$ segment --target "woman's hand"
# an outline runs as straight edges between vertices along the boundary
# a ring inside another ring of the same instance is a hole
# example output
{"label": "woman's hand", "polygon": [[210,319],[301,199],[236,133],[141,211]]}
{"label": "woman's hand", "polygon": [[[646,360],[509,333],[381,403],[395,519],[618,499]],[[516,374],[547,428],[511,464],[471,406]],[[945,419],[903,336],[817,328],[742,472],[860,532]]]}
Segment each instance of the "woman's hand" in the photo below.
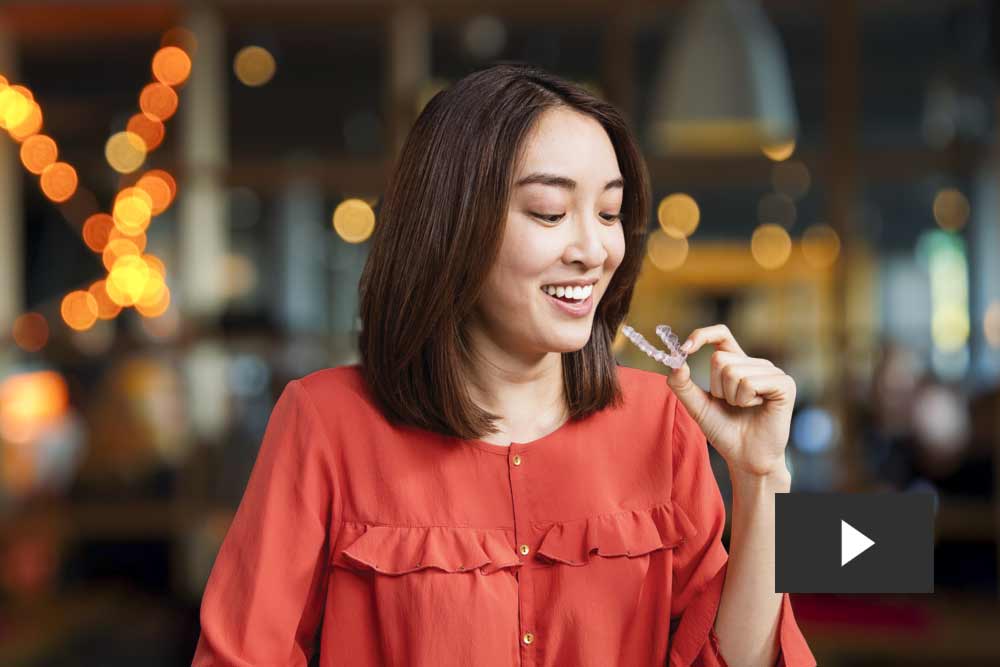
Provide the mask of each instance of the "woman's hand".
{"label": "woman's hand", "polygon": [[767,360],[747,357],[726,325],[718,324],[694,330],[687,339],[689,356],[706,344],[714,344],[717,350],[712,354],[710,392],[706,392],[693,382],[688,363],[669,373],[668,383],[683,405],[702,430],[707,439],[726,461],[731,472],[763,476],[787,471],[784,454],[790,431],[791,416],[796,394],[795,380]]}

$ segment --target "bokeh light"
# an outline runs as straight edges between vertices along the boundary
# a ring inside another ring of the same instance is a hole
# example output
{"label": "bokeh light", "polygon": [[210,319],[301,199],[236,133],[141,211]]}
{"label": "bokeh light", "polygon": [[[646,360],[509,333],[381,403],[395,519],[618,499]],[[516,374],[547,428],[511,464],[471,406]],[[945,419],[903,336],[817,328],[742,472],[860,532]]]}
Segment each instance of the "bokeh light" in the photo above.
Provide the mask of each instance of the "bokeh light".
{"label": "bokeh light", "polygon": [[105,155],[108,163],[115,171],[125,174],[132,173],[142,165],[146,158],[147,150],[145,142],[140,135],[129,131],[122,131],[111,136],[105,144]]}
{"label": "bokeh light", "polygon": [[122,309],[120,305],[111,300],[106,288],[106,279],[102,279],[94,282],[87,290],[93,296],[98,306],[98,318],[102,320],[108,320],[112,319],[118,315]]}
{"label": "bokeh light", "polygon": [[657,207],[657,216],[660,227],[667,235],[677,239],[688,238],[697,228],[700,221],[700,210],[696,202],[690,195],[683,193],[674,193],[664,198]]}
{"label": "bokeh light", "polygon": [[37,133],[41,130],[43,123],[43,117],[41,109],[37,102],[29,101],[28,113],[20,122],[15,125],[9,125],[8,130],[12,138],[20,142]]}
{"label": "bokeh light", "polygon": [[75,193],[78,183],[76,171],[72,166],[64,162],[54,162],[46,167],[42,172],[40,179],[41,188],[46,197],[57,203],[66,201]]}
{"label": "bokeh light", "polygon": [[145,231],[151,220],[153,201],[151,197],[145,190],[135,187],[123,189],[117,196],[113,207],[112,214],[115,225],[123,234],[131,236]]}
{"label": "bokeh light", "polygon": [[682,267],[686,260],[689,252],[689,244],[687,238],[679,238],[665,234],[662,229],[656,229],[650,235],[647,246],[647,254],[652,264],[662,271],[670,271]]}
{"label": "bokeh light", "polygon": [[11,375],[0,381],[0,434],[5,440],[15,443],[29,443],[43,427],[61,418],[67,410],[69,401],[68,388],[64,379],[57,371],[43,370]]}
{"label": "bokeh light", "polygon": [[155,78],[162,83],[169,86],[178,86],[186,81],[190,74],[192,64],[190,58],[186,52],[177,46],[164,46],[154,55],[152,63],[152,71]]}
{"label": "bokeh light", "polygon": [[98,313],[98,305],[96,299],[86,290],[74,290],[65,296],[62,301],[60,310],[63,320],[70,328],[80,331],[88,329],[96,322]]}
{"label": "bokeh light", "polygon": [[126,126],[126,131],[134,134],[140,137],[143,141],[145,150],[147,153],[152,151],[159,147],[165,135],[165,128],[162,122],[156,118],[149,116],[144,113],[137,113],[130,118]]}
{"label": "bokeh light", "polygon": [[756,262],[765,269],[776,269],[784,265],[790,257],[792,245],[790,236],[786,230],[778,224],[766,223],[757,227],[752,235],[751,244],[751,253]]}
{"label": "bokeh light", "polygon": [[786,160],[793,154],[796,147],[796,141],[793,139],[788,141],[772,144],[768,144],[761,146],[761,150],[764,155],[773,161],[778,162]]}
{"label": "bokeh light", "polygon": [[49,333],[49,326],[44,316],[35,312],[29,312],[18,316],[13,323],[12,336],[16,345],[27,352],[35,352],[43,348],[48,341]]}
{"label": "bokeh light", "polygon": [[374,229],[375,221],[375,215],[371,206],[363,200],[358,198],[350,198],[341,202],[336,208],[333,215],[333,225],[338,235],[347,242],[354,243],[360,243],[368,239]]}
{"label": "bokeh light", "polygon": [[33,174],[40,175],[46,167],[55,162],[58,157],[58,149],[54,139],[45,135],[37,134],[26,139],[20,149],[20,159],[25,168]]}
{"label": "bokeh light", "polygon": [[269,51],[260,46],[252,45],[243,48],[238,51],[234,58],[233,66],[234,72],[238,80],[245,85],[252,87],[262,86],[272,79],[276,70],[276,61]]}
{"label": "bokeh light", "polygon": [[110,239],[111,230],[115,228],[112,217],[106,213],[97,213],[90,216],[83,225],[83,237],[84,241],[89,248],[95,252],[102,253]]}
{"label": "bokeh light", "polygon": [[962,192],[953,188],[947,188],[939,191],[934,198],[932,209],[935,220],[942,229],[953,231],[961,229],[967,223],[970,213],[970,205],[968,200]]}
{"label": "bokeh light", "polygon": [[151,83],[144,87],[140,94],[139,105],[142,112],[162,122],[170,118],[176,111],[178,104],[178,97],[176,92],[170,87],[162,83]]}
{"label": "bokeh light", "polygon": [[144,192],[149,196],[151,215],[158,215],[167,209],[173,201],[176,190],[176,185],[173,178],[166,172],[162,170],[153,170],[143,175],[135,184],[135,188]]}
{"label": "bokeh light", "polygon": [[824,224],[815,224],[806,229],[801,240],[801,247],[804,259],[809,266],[816,269],[827,269],[835,263],[840,253],[841,244],[839,236],[833,228]]}
{"label": "bokeh light", "polygon": [[[129,304],[134,304],[144,294],[145,286],[151,273],[147,264],[137,254],[128,254],[117,258],[106,281],[126,297]],[[153,275],[159,275],[153,271]]]}
{"label": "bokeh light", "polygon": [[[119,258],[128,255],[139,255],[140,252],[137,246],[132,242],[122,238],[109,240],[102,254],[102,262],[106,269],[110,271]],[[115,302],[121,304],[120,300]]]}

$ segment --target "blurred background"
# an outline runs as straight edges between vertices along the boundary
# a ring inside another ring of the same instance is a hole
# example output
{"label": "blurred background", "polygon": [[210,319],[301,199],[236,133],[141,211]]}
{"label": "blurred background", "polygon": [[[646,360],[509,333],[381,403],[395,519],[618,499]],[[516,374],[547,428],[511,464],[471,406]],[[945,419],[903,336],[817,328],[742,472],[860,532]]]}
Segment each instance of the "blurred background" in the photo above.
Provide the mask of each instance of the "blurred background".
{"label": "blurred background", "polygon": [[[1000,19],[990,1],[956,0],[575,0],[568,2],[314,0],[140,3],[7,1],[0,9],[0,524],[0,665],[189,665],[197,638],[200,594],[250,473],[270,410],[286,382],[317,369],[357,362],[357,284],[392,163],[416,114],[436,91],[495,60],[527,60],[584,85],[622,109],[643,143],[654,187],[652,237],[628,322],[652,339],[654,325],[668,322],[682,337],[697,327],[725,321],[750,356],[765,356],[796,379],[798,391],[788,456],[795,491],[895,491],[933,493],[937,509],[934,595],[792,595],[797,618],[821,665],[1000,665],[1000,504],[1000,173],[997,132]],[[619,335],[615,349],[625,365],[660,370]],[[707,388],[710,353],[691,358],[697,382]],[[725,464],[711,450],[720,485],[729,501]]]}

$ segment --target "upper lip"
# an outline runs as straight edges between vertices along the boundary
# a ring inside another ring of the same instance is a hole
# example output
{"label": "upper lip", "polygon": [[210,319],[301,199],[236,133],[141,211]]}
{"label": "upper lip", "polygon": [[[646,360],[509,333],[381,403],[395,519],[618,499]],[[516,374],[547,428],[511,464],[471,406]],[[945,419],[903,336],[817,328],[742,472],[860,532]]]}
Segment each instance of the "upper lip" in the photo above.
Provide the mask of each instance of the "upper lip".
{"label": "upper lip", "polygon": [[574,279],[544,283],[543,286],[551,285],[558,286],[563,286],[567,285],[576,286],[585,286],[595,284],[598,280],[596,277],[591,279]]}

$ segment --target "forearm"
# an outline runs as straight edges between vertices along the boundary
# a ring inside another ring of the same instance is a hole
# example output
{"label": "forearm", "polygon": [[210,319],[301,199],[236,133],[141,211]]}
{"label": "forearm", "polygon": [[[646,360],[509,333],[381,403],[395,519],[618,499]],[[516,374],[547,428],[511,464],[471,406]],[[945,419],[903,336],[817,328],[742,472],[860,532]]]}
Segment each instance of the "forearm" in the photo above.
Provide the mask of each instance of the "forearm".
{"label": "forearm", "polygon": [[715,627],[723,657],[730,667],[772,667],[777,659],[778,648],[777,635],[783,594],[775,593],[775,493],[790,491],[791,477],[787,469],[782,468],[778,473],[764,477],[730,471],[733,489],[732,523],[728,567]]}

